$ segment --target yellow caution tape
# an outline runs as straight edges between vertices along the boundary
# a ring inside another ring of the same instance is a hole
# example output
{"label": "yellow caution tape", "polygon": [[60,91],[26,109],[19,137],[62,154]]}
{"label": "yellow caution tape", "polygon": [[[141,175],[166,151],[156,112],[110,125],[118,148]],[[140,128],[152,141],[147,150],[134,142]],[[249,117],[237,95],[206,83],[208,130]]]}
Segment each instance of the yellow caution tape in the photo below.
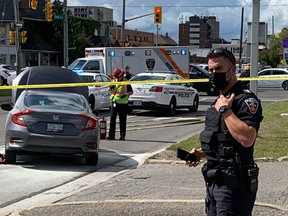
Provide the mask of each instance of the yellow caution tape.
{"label": "yellow caution tape", "polygon": [[[69,83],[49,84],[37,84],[27,85],[7,86],[0,86],[0,90],[5,89],[22,89],[49,88],[70,87],[91,86],[95,86],[95,87],[99,86],[108,85],[114,85],[119,84],[123,85],[132,84],[144,84],[173,83],[184,83],[209,82],[208,78],[204,78],[206,79],[193,79],[173,80],[156,80],[136,81],[131,81],[111,82],[99,82],[79,83]],[[288,80],[288,76],[275,76],[271,77],[248,77],[236,78],[239,80],[248,81],[248,80],[252,81],[261,80]]]}

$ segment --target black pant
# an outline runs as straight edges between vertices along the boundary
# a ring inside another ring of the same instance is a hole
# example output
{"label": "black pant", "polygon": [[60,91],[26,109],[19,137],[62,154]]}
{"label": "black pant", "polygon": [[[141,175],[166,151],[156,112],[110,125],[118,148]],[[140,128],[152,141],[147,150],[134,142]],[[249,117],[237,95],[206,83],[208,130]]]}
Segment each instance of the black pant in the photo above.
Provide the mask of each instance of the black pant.
{"label": "black pant", "polygon": [[117,113],[119,113],[120,129],[120,136],[121,138],[125,138],[126,134],[126,128],[127,114],[128,104],[117,104],[116,102],[116,106],[112,103],[110,120],[109,137],[111,138],[115,138],[116,123]]}
{"label": "black pant", "polygon": [[256,197],[257,191],[252,192],[248,191],[243,191],[240,189],[228,189],[226,185],[219,186],[214,183],[210,184],[207,184],[207,193],[205,203],[206,201],[206,210],[207,216],[251,216],[254,204]]}

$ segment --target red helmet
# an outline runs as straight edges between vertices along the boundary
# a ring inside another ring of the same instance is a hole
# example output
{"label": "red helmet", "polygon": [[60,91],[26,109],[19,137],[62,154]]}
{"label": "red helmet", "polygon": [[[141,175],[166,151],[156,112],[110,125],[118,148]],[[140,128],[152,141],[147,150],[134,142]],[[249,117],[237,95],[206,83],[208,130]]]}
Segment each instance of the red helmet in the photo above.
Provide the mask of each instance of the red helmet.
{"label": "red helmet", "polygon": [[115,68],[114,73],[113,71],[113,76],[117,79],[119,79],[123,74],[124,76],[124,71],[120,68]]}

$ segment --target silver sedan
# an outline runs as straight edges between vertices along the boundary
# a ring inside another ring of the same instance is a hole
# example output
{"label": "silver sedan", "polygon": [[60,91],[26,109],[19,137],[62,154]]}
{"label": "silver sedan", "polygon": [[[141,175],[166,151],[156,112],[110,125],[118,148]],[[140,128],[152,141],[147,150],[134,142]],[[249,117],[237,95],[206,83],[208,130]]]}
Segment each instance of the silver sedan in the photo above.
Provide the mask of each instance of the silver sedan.
{"label": "silver sedan", "polygon": [[9,112],[7,116],[5,128],[5,153],[6,163],[13,164],[17,163],[17,155],[24,153],[46,153],[76,155],[82,155],[85,159],[86,165],[97,165],[100,139],[99,125],[96,117],[93,113],[87,101],[83,95],[72,93],[57,91],[45,90],[24,90],[20,95],[13,108],[10,104],[2,104],[1,108]]}

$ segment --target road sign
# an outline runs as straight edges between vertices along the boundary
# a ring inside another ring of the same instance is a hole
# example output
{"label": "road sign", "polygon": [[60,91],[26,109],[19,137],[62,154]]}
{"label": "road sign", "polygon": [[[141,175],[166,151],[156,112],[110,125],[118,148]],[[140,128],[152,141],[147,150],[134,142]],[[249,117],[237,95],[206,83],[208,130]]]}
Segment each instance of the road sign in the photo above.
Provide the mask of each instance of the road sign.
{"label": "road sign", "polygon": [[64,20],[64,14],[54,14],[54,19],[57,20]]}

